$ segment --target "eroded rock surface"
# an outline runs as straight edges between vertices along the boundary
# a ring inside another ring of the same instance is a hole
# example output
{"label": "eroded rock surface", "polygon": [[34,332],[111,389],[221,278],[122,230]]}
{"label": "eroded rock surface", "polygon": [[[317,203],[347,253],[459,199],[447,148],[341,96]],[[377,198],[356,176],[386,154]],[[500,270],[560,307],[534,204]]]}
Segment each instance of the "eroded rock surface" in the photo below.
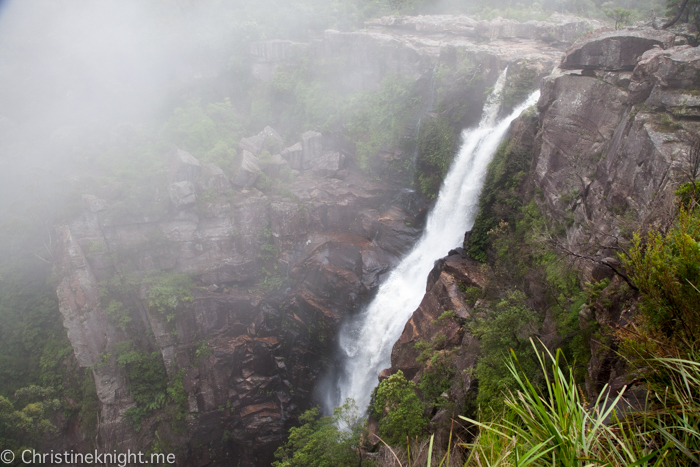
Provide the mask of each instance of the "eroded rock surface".
{"label": "eroded rock surface", "polygon": [[625,29],[606,32],[577,42],[567,53],[566,57],[562,63],[561,68],[568,69],[600,69],[610,71],[628,71],[633,70],[643,53],[655,47],[668,48],[674,45],[675,34],[665,31],[649,29],[638,30]]}
{"label": "eroded rock surface", "polygon": [[[534,184],[542,193],[542,200],[547,214],[566,228],[566,250],[578,257],[577,264],[584,272],[584,280],[613,279],[613,284],[622,280],[612,272],[620,269],[617,252],[634,230],[641,226],[662,224],[672,209],[674,187],[681,181],[689,163],[688,154],[700,127],[693,117],[699,113],[696,95],[699,50],[688,45],[671,47],[674,38],[651,30],[639,30],[622,35],[638,44],[625,50],[624,66],[608,66],[605,61],[589,62],[593,68],[584,76],[576,73],[562,74],[545,79],[538,107],[540,114],[540,128],[533,163]],[[628,383],[616,357],[614,345],[605,348],[593,342],[588,384],[589,395],[594,395],[608,382],[616,392]],[[608,308],[600,307],[593,311],[582,309],[582,323],[594,316],[597,323],[612,329],[629,310],[616,305]],[[589,39],[588,44],[615,49],[616,32]],[[580,64],[580,48],[575,48],[564,62]],[[634,66],[633,72],[608,70],[623,70]]]}
{"label": "eroded rock surface", "polygon": [[[105,310],[101,295],[111,277],[142,284],[120,299],[134,306],[131,318],[139,320],[154,340],[141,344],[159,351],[170,379],[181,378],[188,400],[187,433],[171,435],[190,451],[186,455],[212,460],[228,456],[250,466],[272,461],[272,449],[286,437],[286,429],[311,402],[311,391],[331,351],[340,319],[362,306],[386,274],[418,237],[425,208],[413,193],[352,174],[343,179],[320,177],[336,172],[343,158],[336,152],[310,160],[323,162],[290,182],[287,195],[265,194],[254,188],[232,189],[223,171],[211,164],[200,164],[189,153],[175,152],[171,180],[197,178],[175,182],[171,186],[185,186],[193,200],[182,201],[185,195],[171,192],[172,211],[155,221],[124,222],[110,209],[112,202],[88,195],[82,215],[58,228],[61,283],[58,288],[61,313],[80,366],[93,367],[101,411],[101,434],[125,448],[149,444],[149,429],[170,430],[155,418],[147,419],[141,435],[134,432],[124,413],[135,405],[122,369],[112,356],[119,342],[132,339]],[[170,318],[148,305],[149,276],[155,273],[184,273],[195,279],[194,301],[181,304]],[[198,448],[203,440],[229,438],[212,452]],[[318,141],[321,134],[313,133],[308,139]]]}

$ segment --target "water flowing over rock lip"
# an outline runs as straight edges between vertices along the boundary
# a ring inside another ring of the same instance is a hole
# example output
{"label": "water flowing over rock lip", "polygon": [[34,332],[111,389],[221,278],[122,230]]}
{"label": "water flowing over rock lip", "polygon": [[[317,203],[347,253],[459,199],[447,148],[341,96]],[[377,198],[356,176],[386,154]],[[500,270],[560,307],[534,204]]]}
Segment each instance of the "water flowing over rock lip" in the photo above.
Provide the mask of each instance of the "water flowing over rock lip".
{"label": "water flowing over rock lip", "polygon": [[[507,70],[503,70],[492,93],[493,97],[485,107],[479,128],[465,132],[463,145],[444,181],[433,210],[429,215],[425,230],[421,239],[408,256],[406,256],[380,288],[374,299],[357,319],[345,325],[341,330],[339,341],[343,353],[344,371],[337,383],[337,387],[329,387],[325,399],[327,413],[350,397],[362,408],[369,403],[370,394],[380,371],[390,365],[391,348],[399,337],[406,322],[423,297],[425,280],[435,261],[443,256],[451,248],[460,244],[465,231],[469,230],[478,209],[478,199],[488,163],[513,120],[526,108],[536,103],[540,91],[535,92],[508,117],[497,123],[495,119],[498,109]],[[464,213],[464,219],[454,218],[454,210]],[[446,234],[451,240],[445,240]]]}

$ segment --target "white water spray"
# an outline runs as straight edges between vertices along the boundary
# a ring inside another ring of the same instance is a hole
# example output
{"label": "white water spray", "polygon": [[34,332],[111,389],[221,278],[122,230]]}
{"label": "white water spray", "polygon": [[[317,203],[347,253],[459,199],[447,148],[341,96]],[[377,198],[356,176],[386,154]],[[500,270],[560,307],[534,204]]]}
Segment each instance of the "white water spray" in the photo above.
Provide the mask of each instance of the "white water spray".
{"label": "white water spray", "polygon": [[513,120],[524,110],[535,103],[540,95],[538,90],[507,117],[495,124],[506,74],[504,69],[484,107],[482,118],[478,128],[463,131],[463,144],[446,177],[435,205],[428,218],[423,235],[409,255],[405,257],[380,287],[376,296],[363,313],[341,330],[339,340],[344,359],[344,368],[334,395],[328,397],[329,410],[351,397],[362,410],[368,405],[372,389],[376,386],[379,371],[390,366],[390,356],[392,347],[399,337],[407,321],[424,296],[426,279],[436,260],[446,255],[449,250],[461,244],[465,232],[472,227],[478,208],[478,200],[488,165]]}

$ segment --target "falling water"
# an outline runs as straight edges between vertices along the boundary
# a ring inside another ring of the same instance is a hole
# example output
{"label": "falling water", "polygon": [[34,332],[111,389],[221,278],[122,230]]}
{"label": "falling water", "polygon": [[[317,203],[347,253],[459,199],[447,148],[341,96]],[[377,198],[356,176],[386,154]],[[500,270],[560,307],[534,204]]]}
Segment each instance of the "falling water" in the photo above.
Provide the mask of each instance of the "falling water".
{"label": "falling water", "polygon": [[436,260],[461,243],[465,232],[472,227],[478,206],[478,200],[488,164],[513,120],[524,110],[535,103],[539,95],[539,90],[533,94],[510,115],[496,124],[505,77],[505,69],[499,78],[484,108],[479,128],[463,131],[463,144],[441,188],[435,205],[429,216],[423,235],[409,255],[405,257],[380,287],[376,296],[361,315],[342,329],[339,339],[344,361],[343,373],[328,400],[329,409],[344,402],[348,398],[354,399],[359,408],[366,407],[380,371],[390,365],[390,356],[392,347],[399,337],[405,324],[424,296],[426,279]]}

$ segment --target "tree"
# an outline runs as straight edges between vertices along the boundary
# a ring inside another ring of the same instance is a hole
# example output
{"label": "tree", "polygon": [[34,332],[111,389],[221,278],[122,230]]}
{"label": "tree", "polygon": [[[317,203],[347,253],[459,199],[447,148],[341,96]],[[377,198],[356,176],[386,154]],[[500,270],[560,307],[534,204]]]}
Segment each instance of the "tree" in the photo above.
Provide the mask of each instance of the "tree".
{"label": "tree", "polygon": [[608,17],[615,21],[615,28],[616,30],[627,24],[633,12],[624,8],[616,7],[614,8],[607,8],[603,10],[604,14]]}
{"label": "tree", "polygon": [[407,380],[400,369],[399,371],[380,383],[376,393],[374,409],[379,419],[379,434],[387,444],[401,444],[405,442],[406,437],[412,438],[423,433],[428,421],[424,414],[424,407],[416,392],[416,384]]}
{"label": "tree", "polygon": [[361,459],[357,450],[362,426],[357,407],[352,399],[348,399],[343,406],[336,408],[333,416],[320,416],[319,408],[314,408],[305,412],[299,419],[304,424],[299,427],[291,428],[287,442],[275,451],[275,456],[278,460],[273,463],[273,467],[355,467]]}
{"label": "tree", "polygon": [[662,26],[662,29],[666,29],[671,26],[675,24],[682,16],[688,4],[688,0],[682,0],[682,1],[675,16],[670,20]]}
{"label": "tree", "polygon": [[[6,397],[0,396],[0,451],[11,450],[15,453],[16,460],[22,451],[38,441],[44,434],[56,432],[56,427],[47,419],[50,415],[61,407],[60,400],[52,398],[54,392],[52,388],[44,388],[37,386],[31,386],[15,391],[14,403]],[[19,410],[14,406],[18,404],[24,407]]]}

